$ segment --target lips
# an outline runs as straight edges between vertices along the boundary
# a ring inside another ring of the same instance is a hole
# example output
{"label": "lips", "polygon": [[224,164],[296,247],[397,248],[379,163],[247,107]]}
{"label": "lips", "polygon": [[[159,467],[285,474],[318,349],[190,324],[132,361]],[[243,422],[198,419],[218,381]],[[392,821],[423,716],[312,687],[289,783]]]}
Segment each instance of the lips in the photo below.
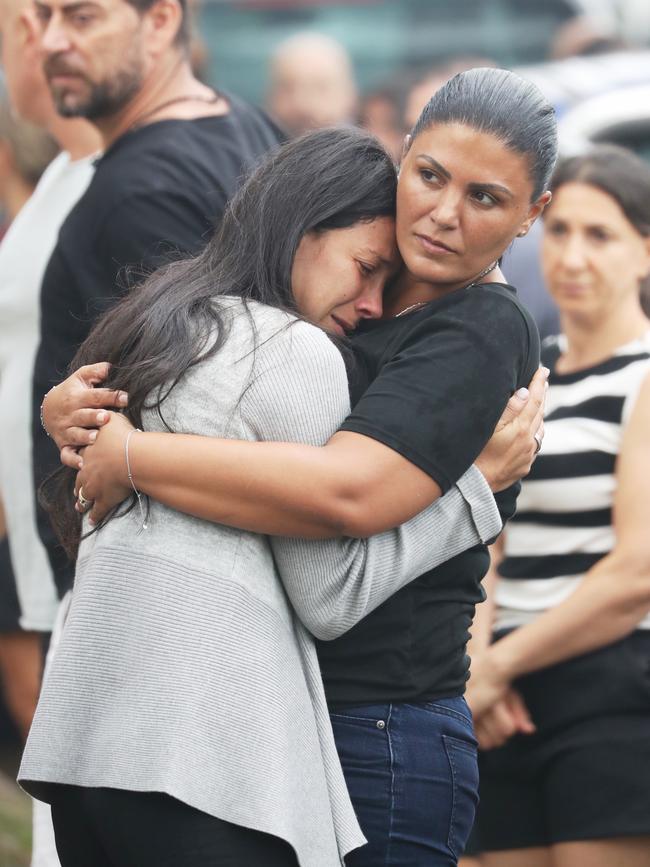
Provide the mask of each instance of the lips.
{"label": "lips", "polygon": [[438,239],[422,234],[416,233],[415,236],[426,250],[433,253],[455,253],[456,251]]}
{"label": "lips", "polygon": [[558,289],[565,294],[572,295],[578,295],[582,294],[587,291],[588,291],[589,287],[585,284],[566,282],[558,284]]}
{"label": "lips", "polygon": [[344,336],[354,331],[356,327],[356,324],[351,324],[331,314],[331,318],[341,331]]}
{"label": "lips", "polygon": [[57,78],[84,78],[83,74],[80,70],[69,67],[65,64],[57,57],[53,57],[45,60],[43,67],[46,78],[50,80]]}

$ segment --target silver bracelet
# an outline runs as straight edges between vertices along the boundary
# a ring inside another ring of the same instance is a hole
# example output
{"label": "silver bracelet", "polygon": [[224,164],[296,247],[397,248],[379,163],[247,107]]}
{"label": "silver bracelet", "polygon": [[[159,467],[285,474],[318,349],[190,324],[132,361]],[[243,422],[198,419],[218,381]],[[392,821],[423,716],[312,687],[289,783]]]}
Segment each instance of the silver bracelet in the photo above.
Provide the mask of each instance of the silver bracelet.
{"label": "silver bracelet", "polygon": [[47,429],[44,418],[44,404],[47,397],[52,391],[56,389],[57,385],[54,385],[46,392],[41,403],[39,411],[40,419],[40,423],[43,430],[50,439],[51,435]]}
{"label": "silver bracelet", "polygon": [[141,492],[137,488],[134,482],[132,474],[129,456],[129,444],[131,436],[137,432],[142,432],[141,429],[133,428],[128,434],[125,443],[125,455],[128,478],[134,493],[137,499],[138,504],[142,521],[142,530],[146,530],[148,526],[146,518],[146,512],[142,501],[143,499]]}

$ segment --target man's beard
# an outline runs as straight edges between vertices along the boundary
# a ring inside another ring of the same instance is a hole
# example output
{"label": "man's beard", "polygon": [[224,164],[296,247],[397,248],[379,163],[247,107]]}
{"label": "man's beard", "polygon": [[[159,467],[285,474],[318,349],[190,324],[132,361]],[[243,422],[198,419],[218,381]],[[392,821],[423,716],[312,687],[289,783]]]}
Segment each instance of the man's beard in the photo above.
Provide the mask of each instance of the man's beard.
{"label": "man's beard", "polygon": [[113,73],[109,79],[93,84],[87,77],[73,69],[68,69],[59,57],[55,56],[45,59],[44,70],[48,81],[58,73],[78,75],[86,84],[88,88],[87,93],[73,93],[50,86],[53,99],[57,111],[63,118],[82,117],[92,121],[112,116],[118,113],[130,102],[141,87],[143,78],[142,66],[138,59],[132,57],[127,66]]}

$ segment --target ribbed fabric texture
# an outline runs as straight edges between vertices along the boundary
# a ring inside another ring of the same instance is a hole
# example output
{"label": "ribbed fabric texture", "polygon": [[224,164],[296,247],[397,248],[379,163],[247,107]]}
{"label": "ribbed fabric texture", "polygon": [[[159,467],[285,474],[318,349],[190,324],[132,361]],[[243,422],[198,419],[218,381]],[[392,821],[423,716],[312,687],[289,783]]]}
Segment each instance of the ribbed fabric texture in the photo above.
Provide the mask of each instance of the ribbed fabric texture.
{"label": "ribbed fabric texture", "polygon": [[[141,532],[138,510],[115,520],[82,542],[71,608],[58,651],[47,677],[18,778],[27,791],[47,801],[50,782],[164,792],[220,818],[277,835],[293,844],[302,867],[336,867],[348,852],[364,842],[348,797],[334,744],[313,639],[295,615],[288,596],[310,630],[327,639],[341,633],[407,581],[461,550],[493,536],[501,528],[497,508],[480,473],[474,468],[444,498],[402,528],[365,540],[312,541],[268,538],[193,519],[152,501],[148,529]],[[258,345],[254,353],[250,318],[232,301],[233,325],[224,347],[214,358],[192,369],[165,402],[164,416],[175,431],[248,439],[289,440],[321,445],[332,435],[349,410],[346,374],[340,354],[322,331],[271,309],[251,304]],[[163,430],[160,420],[151,412],[144,421],[147,429]]]}

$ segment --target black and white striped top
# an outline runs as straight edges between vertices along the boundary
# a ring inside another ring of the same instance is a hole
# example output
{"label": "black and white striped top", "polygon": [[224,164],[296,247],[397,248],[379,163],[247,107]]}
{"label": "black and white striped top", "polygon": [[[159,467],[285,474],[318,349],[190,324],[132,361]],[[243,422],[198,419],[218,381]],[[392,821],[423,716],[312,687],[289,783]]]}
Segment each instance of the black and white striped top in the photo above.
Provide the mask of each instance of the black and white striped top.
{"label": "black and white striped top", "polygon": [[[545,420],[544,448],[523,483],[516,516],[510,521],[506,535],[504,558],[499,568],[500,579],[496,595],[496,629],[512,628],[528,622],[541,612],[558,604],[570,595],[586,572],[614,547],[612,508],[616,484],[615,465],[624,429],[643,381],[650,372],[650,331],[643,338],[623,346],[609,359],[592,367],[569,374],[556,374],[554,367],[562,348],[562,337],[548,340],[541,358],[551,370]],[[650,629],[649,614],[638,627]]]}

